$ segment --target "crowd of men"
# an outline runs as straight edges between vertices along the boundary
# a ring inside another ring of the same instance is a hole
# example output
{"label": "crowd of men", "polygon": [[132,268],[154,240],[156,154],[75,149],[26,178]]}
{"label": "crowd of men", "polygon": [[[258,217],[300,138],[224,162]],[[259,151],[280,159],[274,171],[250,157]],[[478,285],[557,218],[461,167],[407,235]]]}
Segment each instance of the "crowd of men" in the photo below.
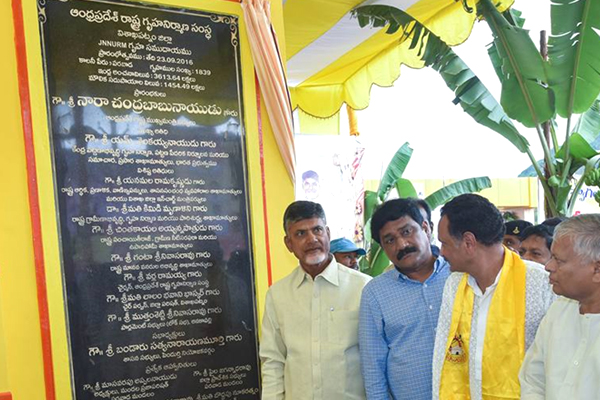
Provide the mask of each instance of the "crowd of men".
{"label": "crowd of men", "polygon": [[505,223],[499,210],[485,198],[474,194],[466,194],[455,198],[442,207],[437,234],[441,247],[433,245],[431,211],[425,202],[414,199],[398,199],[385,202],[373,214],[370,228],[373,239],[380,245],[393,266],[374,279],[358,271],[357,259],[366,252],[345,238],[331,241],[323,208],[317,203],[302,200],[292,203],[284,213],[285,246],[298,259],[299,265],[290,275],[274,284],[267,292],[260,345],[263,400],[344,399],[473,399],[600,399],[600,214],[581,215],[564,220],[552,220],[536,226],[518,221]]}

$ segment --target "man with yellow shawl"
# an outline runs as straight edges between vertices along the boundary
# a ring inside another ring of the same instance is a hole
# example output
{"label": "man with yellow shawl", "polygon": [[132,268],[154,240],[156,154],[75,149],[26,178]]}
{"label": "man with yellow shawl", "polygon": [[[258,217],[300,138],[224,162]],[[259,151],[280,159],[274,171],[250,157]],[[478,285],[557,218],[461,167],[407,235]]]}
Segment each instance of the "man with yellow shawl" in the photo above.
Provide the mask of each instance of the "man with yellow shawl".
{"label": "man with yellow shawl", "polygon": [[527,349],[534,339],[538,325],[554,299],[548,276],[541,265],[525,260],[502,244],[505,227],[501,214],[493,204],[479,195],[467,194],[455,198],[442,208],[438,234],[441,244],[441,253],[450,264],[452,273],[446,282],[437,326],[433,362],[432,398],[444,400],[503,400],[520,399],[519,370]]}

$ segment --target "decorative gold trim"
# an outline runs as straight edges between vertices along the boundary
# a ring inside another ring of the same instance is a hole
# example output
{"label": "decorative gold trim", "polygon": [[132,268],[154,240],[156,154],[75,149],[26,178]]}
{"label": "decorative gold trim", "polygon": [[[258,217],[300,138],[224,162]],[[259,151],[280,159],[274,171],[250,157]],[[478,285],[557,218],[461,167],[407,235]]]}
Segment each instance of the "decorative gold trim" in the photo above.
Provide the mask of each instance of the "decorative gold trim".
{"label": "decorative gold trim", "polygon": [[234,21],[230,24],[231,38],[231,43],[233,47],[237,48],[238,44],[239,44],[238,33],[238,29],[237,18],[234,18]]}

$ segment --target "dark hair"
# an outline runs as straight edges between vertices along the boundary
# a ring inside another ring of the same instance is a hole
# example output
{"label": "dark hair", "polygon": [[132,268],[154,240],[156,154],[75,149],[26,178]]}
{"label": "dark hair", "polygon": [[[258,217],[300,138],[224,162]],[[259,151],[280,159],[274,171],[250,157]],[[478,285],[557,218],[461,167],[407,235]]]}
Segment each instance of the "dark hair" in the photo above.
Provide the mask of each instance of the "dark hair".
{"label": "dark hair", "polygon": [[302,175],[302,179],[303,181],[310,178],[317,180],[319,180],[319,176],[318,176],[317,172],[316,172],[312,170],[306,170]]}
{"label": "dark hair", "polygon": [[396,199],[385,202],[378,207],[371,218],[371,234],[373,239],[380,245],[380,231],[387,222],[396,220],[405,216],[408,216],[420,225],[424,220],[419,209],[418,204],[415,200],[406,198],[407,199]]}
{"label": "dark hair", "polygon": [[537,236],[543,239],[545,239],[547,247],[550,251],[553,240],[553,232],[554,228],[543,224],[531,226],[524,230],[521,237],[521,242],[531,236]]}
{"label": "dark hair", "polygon": [[283,223],[284,230],[287,234],[287,227],[291,224],[305,219],[318,218],[322,219],[326,224],[326,217],[322,206],[318,203],[307,201],[295,201],[288,206],[284,214]]}
{"label": "dark hair", "polygon": [[478,242],[486,246],[490,246],[502,242],[505,232],[505,227],[502,215],[496,207],[487,199],[479,195],[473,194],[464,194],[456,197],[442,207],[441,212],[442,217],[446,216],[448,221],[448,227],[450,235],[460,240],[465,232],[471,232],[475,237]]}
{"label": "dark hair", "polygon": [[540,224],[548,227],[551,228],[552,234],[554,229],[558,224],[559,224],[567,219],[568,218],[562,217],[555,217],[547,219]]}
{"label": "dark hair", "polygon": [[432,217],[432,213],[431,209],[429,205],[425,200],[421,199],[415,199],[416,202],[418,206],[424,210],[427,216],[427,222],[432,226],[433,226]]}

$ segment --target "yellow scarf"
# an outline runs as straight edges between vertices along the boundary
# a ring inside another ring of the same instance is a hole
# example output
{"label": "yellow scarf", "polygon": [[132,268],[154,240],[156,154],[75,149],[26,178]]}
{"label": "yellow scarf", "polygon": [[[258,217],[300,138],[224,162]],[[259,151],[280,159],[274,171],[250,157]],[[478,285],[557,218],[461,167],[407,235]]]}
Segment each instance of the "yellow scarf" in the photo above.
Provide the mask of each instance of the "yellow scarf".
{"label": "yellow scarf", "polygon": [[[498,284],[493,295],[488,313],[484,343],[482,369],[482,396],[484,400],[520,399],[520,385],[518,379],[519,370],[525,354],[525,285],[526,266],[517,254],[505,248],[505,257]],[[474,297],[473,291],[467,283],[468,274],[465,274],[458,287],[455,299],[445,358],[441,373],[440,400],[470,400],[469,373],[469,347]]]}

